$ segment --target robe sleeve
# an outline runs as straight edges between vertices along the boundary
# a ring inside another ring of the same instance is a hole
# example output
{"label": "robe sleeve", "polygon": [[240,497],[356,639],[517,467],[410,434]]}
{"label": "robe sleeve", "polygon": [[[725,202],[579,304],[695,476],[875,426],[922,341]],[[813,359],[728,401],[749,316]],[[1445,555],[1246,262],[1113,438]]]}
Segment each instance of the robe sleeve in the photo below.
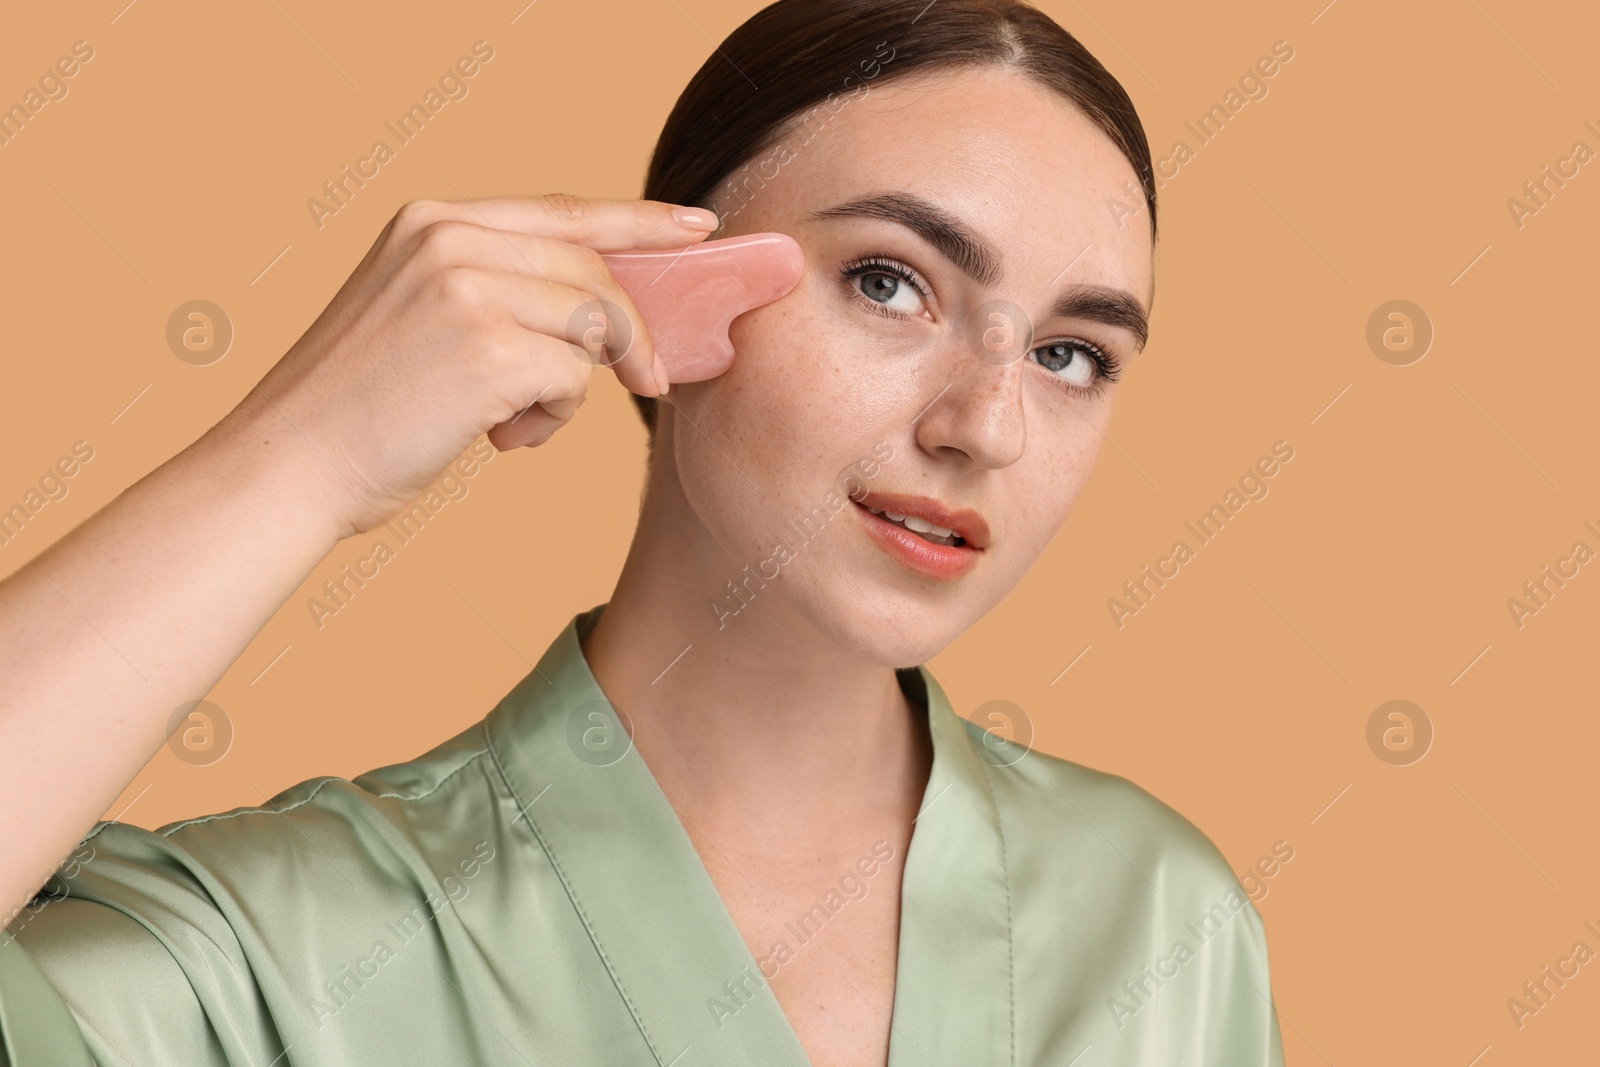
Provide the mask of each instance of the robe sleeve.
{"label": "robe sleeve", "polygon": [[217,902],[224,895],[202,866],[166,835],[123,824],[102,822],[80,845],[69,874],[60,872],[11,920],[0,940],[0,1067],[108,1067],[152,1063],[218,1067],[241,1062],[270,1063],[283,1052],[240,941]]}
{"label": "robe sleeve", "polygon": [[1265,929],[1261,917],[1242,889],[1238,891],[1245,902],[1237,916],[1225,926],[1226,943],[1202,947],[1219,949],[1210,956],[1211,974],[1205,979],[1230,1006],[1214,1027],[1206,1028],[1198,1062],[1231,1064],[1240,1067],[1284,1067],[1280,1028],[1272,997]]}

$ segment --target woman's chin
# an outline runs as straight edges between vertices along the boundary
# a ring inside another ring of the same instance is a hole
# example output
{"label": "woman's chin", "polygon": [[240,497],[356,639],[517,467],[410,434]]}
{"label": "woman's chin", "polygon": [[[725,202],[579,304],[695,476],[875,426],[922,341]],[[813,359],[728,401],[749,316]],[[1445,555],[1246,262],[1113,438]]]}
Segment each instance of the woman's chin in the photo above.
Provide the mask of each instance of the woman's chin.
{"label": "woman's chin", "polygon": [[969,611],[955,611],[950,603],[938,604],[912,590],[884,589],[867,581],[835,579],[837,587],[808,611],[817,629],[860,658],[886,667],[905,668],[928,661],[954,641],[975,619]]}

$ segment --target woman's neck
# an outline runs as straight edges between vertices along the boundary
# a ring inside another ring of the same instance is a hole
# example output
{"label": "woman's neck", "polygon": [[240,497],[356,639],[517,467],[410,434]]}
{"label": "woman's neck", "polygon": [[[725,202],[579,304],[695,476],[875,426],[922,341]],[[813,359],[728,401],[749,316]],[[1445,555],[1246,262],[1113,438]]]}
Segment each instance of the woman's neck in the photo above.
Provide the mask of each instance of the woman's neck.
{"label": "woman's neck", "polygon": [[670,801],[702,822],[707,836],[747,831],[754,824],[811,837],[842,820],[911,819],[920,804],[933,758],[926,713],[906,699],[892,668],[862,659],[789,605],[781,575],[765,583],[735,616],[712,609],[727,587],[729,561],[699,524],[688,517],[673,484],[667,489],[652,485],[629,555],[607,608],[581,644],[589,666],[608,699],[630,720],[635,744]]}

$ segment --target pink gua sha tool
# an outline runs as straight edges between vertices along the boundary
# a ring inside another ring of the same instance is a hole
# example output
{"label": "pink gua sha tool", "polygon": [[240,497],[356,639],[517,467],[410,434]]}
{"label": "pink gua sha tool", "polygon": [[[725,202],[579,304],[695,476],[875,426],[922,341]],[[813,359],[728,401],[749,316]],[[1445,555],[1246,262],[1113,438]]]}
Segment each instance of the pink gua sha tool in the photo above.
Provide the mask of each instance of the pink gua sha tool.
{"label": "pink gua sha tool", "polygon": [[798,243],[786,234],[767,232],[701,242],[683,249],[659,251],[628,251],[601,255],[613,276],[635,304],[673,383],[697,382],[719,376],[730,367],[735,353],[728,331],[735,317],[787,295],[797,285],[804,268],[804,255]]}

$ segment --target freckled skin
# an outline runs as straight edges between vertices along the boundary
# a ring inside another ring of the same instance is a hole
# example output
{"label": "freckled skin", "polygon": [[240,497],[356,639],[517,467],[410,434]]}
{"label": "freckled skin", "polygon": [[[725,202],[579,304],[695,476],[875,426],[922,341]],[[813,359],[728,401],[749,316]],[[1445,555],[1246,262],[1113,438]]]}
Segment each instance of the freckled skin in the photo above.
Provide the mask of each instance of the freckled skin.
{"label": "freckled skin", "polygon": [[[925,719],[909,706],[888,668],[927,661],[997,603],[1022,577],[1063,523],[1095,460],[1116,387],[1071,396],[1031,357],[999,367],[980,359],[967,337],[980,304],[1003,297],[1034,316],[1034,349],[1061,339],[1088,340],[1129,360],[1136,340],[1124,329],[1044,317],[1065,285],[1088,282],[1128,289],[1148,308],[1153,280],[1149,227],[1133,168],[1100,130],[1056,94],[1010,73],[987,70],[885,79],[833,115],[749,202],[714,204],[726,225],[719,236],[776,230],[796,237],[808,259],[803,279],[787,297],[742,316],[730,331],[738,354],[721,378],[675,386],[661,404],[644,505],[628,560],[606,611],[583,648],[606,695],[631,713],[637,748],[680,817],[732,919],[758,962],[781,940],[797,948],[786,926],[808,911],[880,840],[894,850],[863,899],[851,902],[768,983],[814,1065],[884,1064],[895,988],[901,873],[932,760]],[[828,491],[881,441],[894,449],[870,488],[926,496],[982,513],[993,536],[977,567],[955,582],[924,578],[885,555],[848,504],[802,547],[786,525],[824,504]],[[1002,257],[1002,278],[988,289],[969,280],[906,228],[879,220],[805,217],[861,195],[899,191],[921,195],[962,220]],[[911,266],[932,290],[907,320],[876,313],[839,273],[849,261],[877,253]],[[780,539],[796,553],[734,618],[718,621],[710,605],[771,556]],[[1142,207],[1122,227],[1107,201]]]}
{"label": "freckled skin", "polygon": [[[786,140],[797,155],[741,209],[731,196],[711,206],[733,214],[717,237],[776,229],[798,238],[807,255],[807,271],[794,293],[738,319],[731,332],[738,353],[729,372],[715,380],[676,387],[674,401],[701,432],[668,425],[663,438],[689,517],[737,560],[765,558],[789,519],[817,504],[842,472],[885,440],[895,452],[871,487],[922,494],[981,511],[994,537],[978,569],[954,584],[922,578],[905,570],[843,521],[835,522],[786,569],[781,593],[803,616],[887,664],[902,665],[932,655],[995,605],[1021,578],[1063,522],[1092,467],[1110,411],[1114,385],[1093,398],[1065,396],[1044,367],[1028,359],[993,367],[976,356],[968,339],[971,312],[987,299],[1010,299],[1034,316],[1037,342],[1086,334],[1088,326],[1043,318],[1057,288],[1075,281],[1122,286],[1149,303],[1152,272],[1148,219],[1142,210],[1120,227],[1107,201],[1129,202],[1135,172],[1108,138],[1059,96],[1015,75],[985,70],[890,81],[846,105],[805,145],[803,129]],[[1003,256],[1003,278],[987,291],[962,275],[920,239],[893,223],[857,218],[813,222],[803,216],[862,194],[895,190],[916,192],[963,219]],[[894,323],[851,301],[837,269],[852,258],[882,250],[914,267],[935,291],[934,322]],[[1101,326],[1088,339],[1120,338],[1125,358],[1134,352],[1132,334]],[[708,437],[734,457],[745,478],[733,473]],[[1051,282],[1087,244],[1092,246],[1052,289]],[[869,597],[892,625],[859,603]]]}

